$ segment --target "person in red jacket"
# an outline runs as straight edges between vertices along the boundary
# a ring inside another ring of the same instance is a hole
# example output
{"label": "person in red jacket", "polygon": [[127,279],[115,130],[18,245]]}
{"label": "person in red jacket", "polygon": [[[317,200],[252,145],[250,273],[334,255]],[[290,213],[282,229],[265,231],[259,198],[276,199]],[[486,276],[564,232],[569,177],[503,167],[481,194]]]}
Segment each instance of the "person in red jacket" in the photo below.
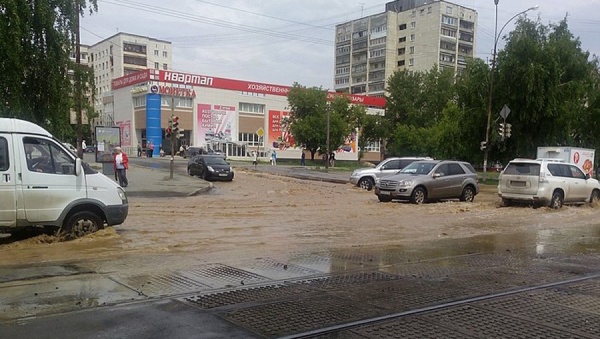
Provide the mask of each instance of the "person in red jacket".
{"label": "person in red jacket", "polygon": [[118,180],[121,187],[128,187],[128,180],[126,174],[128,167],[128,158],[126,154],[122,152],[121,147],[116,147],[114,157],[114,168],[117,175]]}

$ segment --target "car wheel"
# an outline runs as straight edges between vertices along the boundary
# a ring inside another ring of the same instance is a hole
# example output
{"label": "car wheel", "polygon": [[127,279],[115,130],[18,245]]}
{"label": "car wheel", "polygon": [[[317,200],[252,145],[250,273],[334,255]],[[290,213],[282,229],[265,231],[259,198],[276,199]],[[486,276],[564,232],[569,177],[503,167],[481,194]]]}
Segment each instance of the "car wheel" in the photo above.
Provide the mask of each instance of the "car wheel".
{"label": "car wheel", "polygon": [[65,222],[61,231],[60,234],[65,236],[70,239],[78,238],[95,232],[105,227],[101,218],[95,213],[88,211],[82,211],[74,214]]}
{"label": "car wheel", "polygon": [[551,199],[549,207],[554,209],[558,209],[562,207],[563,203],[563,194],[559,191],[554,191]]}
{"label": "car wheel", "polygon": [[598,205],[600,202],[600,191],[596,190],[594,190],[591,195],[590,198],[590,204],[594,206]]}
{"label": "car wheel", "polygon": [[427,193],[423,187],[418,187],[413,190],[413,191],[410,198],[411,203],[417,204],[421,204],[426,202],[427,197]]}
{"label": "car wheel", "polygon": [[368,191],[372,190],[374,183],[372,178],[368,177],[364,177],[359,180],[358,185],[359,187]]}
{"label": "car wheel", "polygon": [[187,171],[187,172],[189,176],[193,176],[190,166],[189,168],[188,166]]}
{"label": "car wheel", "polygon": [[389,196],[378,195],[378,198],[380,202],[391,202],[392,200],[393,199]]}
{"label": "car wheel", "polygon": [[473,202],[475,196],[475,192],[473,187],[471,186],[466,186],[463,190],[460,199],[460,201]]}

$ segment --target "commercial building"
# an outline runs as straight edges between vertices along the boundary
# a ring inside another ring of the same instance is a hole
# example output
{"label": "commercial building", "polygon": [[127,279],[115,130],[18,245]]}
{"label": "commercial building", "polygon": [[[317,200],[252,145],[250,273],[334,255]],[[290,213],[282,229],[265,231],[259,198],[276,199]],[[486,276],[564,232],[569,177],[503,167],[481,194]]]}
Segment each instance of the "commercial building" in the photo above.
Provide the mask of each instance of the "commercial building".
{"label": "commercial building", "polygon": [[121,32],[88,47],[88,63],[94,69],[95,87],[95,110],[98,115],[97,124],[109,126],[114,124],[114,111],[110,101],[112,97],[111,90],[111,84],[114,79],[142,70],[151,69],[167,70],[172,68],[172,47],[171,42],[138,35]]}
{"label": "commercial building", "polygon": [[[169,125],[169,120],[172,115],[179,117],[179,127],[183,132],[176,148],[181,144],[208,147],[225,151],[230,158],[242,158],[251,157],[252,152],[258,151],[261,157],[268,156],[273,150],[277,151],[278,157],[300,159],[301,149],[289,132],[287,121],[289,114],[287,95],[291,87],[162,70],[150,69],[120,77],[112,81],[111,96],[105,96],[105,103],[110,103],[113,107],[115,123],[121,130],[121,144],[129,154],[134,154],[138,143],[144,148],[149,140],[156,146],[163,145],[168,152],[170,148],[169,140],[165,138],[165,130]],[[356,160],[358,156],[358,132],[349,136],[346,143],[337,148],[336,160]],[[351,103],[367,106],[370,114],[382,114],[385,103],[385,98],[357,95],[350,95]],[[379,160],[378,149],[365,157]],[[155,147],[154,156],[159,155],[159,148]],[[340,94],[331,92],[330,98]]]}
{"label": "commercial building", "polygon": [[477,15],[476,11],[450,2],[435,0],[396,0],[386,4],[385,12],[344,23],[336,26],[335,60],[335,90],[339,92],[383,96],[386,88],[386,80],[397,70],[427,71],[436,65],[440,69],[450,68],[459,74],[466,68],[467,60],[474,58]]}

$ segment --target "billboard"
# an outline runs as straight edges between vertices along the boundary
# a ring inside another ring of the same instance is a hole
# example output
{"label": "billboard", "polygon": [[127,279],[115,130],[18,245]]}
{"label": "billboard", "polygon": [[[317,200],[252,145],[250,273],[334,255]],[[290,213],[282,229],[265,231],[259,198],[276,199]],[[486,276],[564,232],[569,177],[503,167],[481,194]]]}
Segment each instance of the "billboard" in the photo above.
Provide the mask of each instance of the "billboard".
{"label": "billboard", "polygon": [[107,127],[95,126],[95,139],[97,143],[96,158],[96,162],[103,163],[113,163],[113,158],[114,148],[121,145],[121,129],[118,127]]}
{"label": "billboard", "polygon": [[197,104],[197,115],[198,127],[197,131],[199,138],[200,145],[207,145],[213,142],[232,142],[235,124],[236,114],[236,108],[233,106],[206,104]]}
{"label": "billboard", "polygon": [[290,132],[289,119],[290,113],[286,111],[269,110],[268,115],[268,147],[274,149],[285,150],[296,147],[294,139]]}

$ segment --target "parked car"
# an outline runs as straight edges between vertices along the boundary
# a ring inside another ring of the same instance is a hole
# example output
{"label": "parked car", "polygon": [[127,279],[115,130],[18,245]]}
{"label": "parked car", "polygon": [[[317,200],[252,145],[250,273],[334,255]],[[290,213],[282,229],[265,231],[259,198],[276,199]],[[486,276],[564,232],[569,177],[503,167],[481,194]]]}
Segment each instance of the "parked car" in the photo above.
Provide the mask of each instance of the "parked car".
{"label": "parked car", "polygon": [[72,144],[68,143],[63,143],[64,146],[68,149],[74,154],[77,154],[77,150]]}
{"label": "parked car", "polygon": [[536,160],[528,159],[513,159],[499,175],[498,192],[504,206],[508,206],[516,202],[524,202],[545,205],[557,209],[562,207],[563,203],[574,204],[582,204],[588,202],[596,202],[600,200],[600,183],[583,172],[580,168],[573,164],[567,163],[559,159],[545,159],[541,158]]}
{"label": "parked car", "polygon": [[424,160],[433,160],[432,158],[424,157],[392,157],[384,160],[373,168],[363,168],[354,170],[349,179],[352,184],[370,191],[373,187],[377,178],[380,178],[384,176],[394,174],[408,165],[415,161]]}
{"label": "parked car", "polygon": [[431,200],[452,199],[459,199],[463,201],[472,202],[479,191],[477,174],[472,165],[466,162],[442,160],[430,160],[426,161],[414,161],[396,174],[378,179],[375,186],[375,193],[381,202],[388,202],[394,199],[403,200],[408,200],[413,203],[420,204]]}
{"label": "parked car", "polygon": [[87,146],[85,150],[83,150],[87,153],[95,153],[96,151],[96,147],[94,146]]}
{"label": "parked car", "polygon": [[234,177],[234,173],[229,164],[221,156],[215,155],[195,155],[189,160],[187,169],[189,176],[199,176],[205,180],[217,180],[232,181]]}

